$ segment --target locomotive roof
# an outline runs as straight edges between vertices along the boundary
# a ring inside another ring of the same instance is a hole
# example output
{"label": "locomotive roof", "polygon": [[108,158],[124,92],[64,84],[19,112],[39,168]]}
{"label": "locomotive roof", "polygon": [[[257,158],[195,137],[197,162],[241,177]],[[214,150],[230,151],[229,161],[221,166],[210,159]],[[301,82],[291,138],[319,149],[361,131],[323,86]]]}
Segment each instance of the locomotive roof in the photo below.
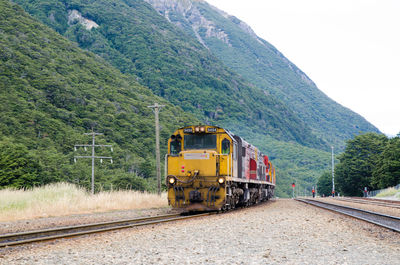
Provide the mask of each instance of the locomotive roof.
{"label": "locomotive roof", "polygon": [[210,125],[204,125],[198,124],[200,125],[190,125],[182,127],[177,130],[179,130],[195,126],[205,126],[214,127],[219,129],[223,129],[230,137],[236,144],[237,142],[238,141],[234,138],[236,137],[240,138],[241,141],[244,147],[245,145],[247,148],[256,149],[258,149],[257,150],[261,156],[264,156],[265,154],[261,152],[259,148],[246,141],[245,139],[239,136],[234,134],[228,130],[218,126]]}

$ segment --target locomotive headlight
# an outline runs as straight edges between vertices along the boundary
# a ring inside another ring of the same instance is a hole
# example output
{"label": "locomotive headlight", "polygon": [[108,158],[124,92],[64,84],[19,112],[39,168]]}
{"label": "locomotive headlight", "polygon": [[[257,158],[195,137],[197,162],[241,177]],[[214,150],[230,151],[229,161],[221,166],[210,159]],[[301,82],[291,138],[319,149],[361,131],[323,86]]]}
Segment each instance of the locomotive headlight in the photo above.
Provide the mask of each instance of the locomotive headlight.
{"label": "locomotive headlight", "polygon": [[168,180],[168,181],[172,186],[174,184],[176,180],[175,179],[174,177],[170,177]]}
{"label": "locomotive headlight", "polygon": [[223,184],[225,181],[226,180],[222,177],[219,177],[217,180],[217,181],[219,184]]}
{"label": "locomotive headlight", "polygon": [[195,132],[199,132],[200,130],[200,128],[199,127],[195,127]]}
{"label": "locomotive headlight", "polygon": [[200,132],[205,132],[205,127],[200,127]]}

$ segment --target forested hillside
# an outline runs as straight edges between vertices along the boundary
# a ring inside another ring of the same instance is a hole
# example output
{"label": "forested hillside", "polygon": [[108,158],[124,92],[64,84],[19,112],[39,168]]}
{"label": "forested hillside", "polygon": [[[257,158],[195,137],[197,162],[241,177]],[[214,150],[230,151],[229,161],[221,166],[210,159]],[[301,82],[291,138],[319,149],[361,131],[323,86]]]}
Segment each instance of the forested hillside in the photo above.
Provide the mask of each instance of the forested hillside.
{"label": "forested hillside", "polygon": [[[318,89],[311,79],[279,52],[276,48],[266,41],[258,37],[247,24],[233,16],[231,16],[201,0],[145,0],[150,3],[164,16],[170,21],[189,34],[196,38],[225,64],[248,80],[254,85],[263,89],[267,94],[272,95],[286,104],[303,121],[312,128],[312,132],[320,137],[330,144],[335,146],[337,150],[342,150],[346,140],[351,138],[355,135],[365,132],[379,132],[376,128],[359,115],[335,102]],[[271,28],[275,25],[265,25]]]}
{"label": "forested hillside", "polygon": [[[166,141],[171,132],[180,126],[198,121],[193,116],[185,114],[181,109],[152,94],[151,90],[138,84],[134,78],[125,76],[101,58],[79,48],[73,43],[31,17],[18,5],[2,0],[0,6],[0,186],[11,186],[16,187],[43,184],[62,180],[87,185],[89,181],[90,172],[89,161],[79,160],[77,164],[73,164],[74,144],[90,143],[90,137],[81,135],[94,127],[95,131],[105,134],[98,137],[98,143],[112,144],[114,151],[97,149],[98,154],[113,155],[114,163],[96,163],[96,180],[103,185],[114,184],[114,188],[125,188],[129,185],[134,188],[149,189],[153,187],[149,181],[145,181],[137,175],[147,178],[154,177],[154,115],[148,105],[158,102],[167,105],[161,112],[161,126],[162,152],[166,151]],[[86,154],[83,149],[76,154]]]}
{"label": "forested hillside", "polygon": [[[3,1],[0,29],[2,50],[8,51],[1,55],[1,71],[7,73],[0,84],[8,90],[2,90],[1,143],[5,150],[18,150],[15,160],[22,165],[27,161],[34,161],[32,170],[24,175],[38,177],[37,184],[64,178],[71,181],[87,183],[88,170],[81,161],[72,166],[72,144],[88,141],[82,134],[94,125],[96,130],[106,134],[102,141],[115,145],[114,164],[100,165],[99,178],[104,183],[114,183],[120,187],[134,184],[142,188],[152,188],[151,184],[136,177],[136,173],[145,177],[154,176],[154,129],[152,112],[146,106],[156,101],[168,105],[161,112],[162,136],[162,154],[166,149],[166,141],[171,131],[182,125],[200,122],[222,126],[244,137],[270,155],[278,170],[278,197],[290,193],[289,183],[295,181],[302,187],[311,186],[329,165],[330,157],[328,141],[340,147],[347,136],[328,130],[322,135],[323,128],[300,115],[305,107],[310,119],[330,121],[330,113],[319,113],[319,92],[309,79],[274,48],[261,39],[256,40],[263,48],[246,44],[245,39],[252,39],[247,35],[240,35],[243,55],[235,40],[232,44],[224,31],[215,31],[195,26],[187,21],[180,21],[180,13],[171,11],[167,17],[162,16],[149,4],[141,0],[89,1],[73,0],[14,0],[34,17],[55,31],[34,20],[8,1]],[[343,131],[346,135],[366,129],[377,130],[357,115],[347,110],[342,116],[359,117],[336,121],[334,130]],[[256,77],[241,72],[240,64],[252,72],[258,61],[266,59],[272,72],[266,73],[261,66]],[[231,20],[201,1],[196,1],[206,12],[230,21],[235,33],[239,33]],[[289,98],[295,95],[294,91],[307,91],[300,109]],[[254,49],[254,57],[248,57],[248,49]],[[230,65],[234,53],[239,61]],[[192,5],[190,0],[176,2]],[[269,47],[271,54],[265,52],[264,47]],[[260,79],[264,74],[269,81]],[[72,41],[65,40],[57,32]],[[243,64],[243,56],[249,61]],[[2,152],[1,157],[9,152]]]}
{"label": "forested hillside", "polygon": [[[155,94],[163,97],[206,122],[226,127],[246,136],[248,132],[254,132],[262,135],[267,134],[278,140],[297,142],[308,147],[327,148],[326,144],[311,132],[310,128],[279,100],[251,84],[226,67],[199,42],[170,23],[148,4],[141,0],[118,0],[111,2],[106,0],[72,1],[51,0],[41,1],[36,0],[32,1],[17,0],[28,12],[70,39],[77,42],[79,46],[100,55],[121,71],[136,76],[140,83],[152,89]],[[82,21],[86,20],[99,26],[88,29]]]}

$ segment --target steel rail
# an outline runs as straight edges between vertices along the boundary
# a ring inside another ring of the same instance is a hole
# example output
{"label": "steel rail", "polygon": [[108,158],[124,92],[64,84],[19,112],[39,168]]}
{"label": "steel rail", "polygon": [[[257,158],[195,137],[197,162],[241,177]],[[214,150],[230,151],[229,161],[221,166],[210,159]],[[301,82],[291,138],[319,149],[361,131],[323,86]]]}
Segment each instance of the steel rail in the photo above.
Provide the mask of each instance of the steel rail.
{"label": "steel rail", "polygon": [[400,233],[400,217],[392,216],[374,212],[351,207],[330,203],[313,200],[307,199],[295,199],[298,201],[329,210],[339,213],[374,224],[391,230]]}
{"label": "steel rail", "polygon": [[179,220],[187,219],[209,215],[215,213],[213,212],[183,216],[179,214],[162,215],[150,217],[131,219],[125,219],[121,220],[88,224],[80,225],[59,227],[39,230],[11,233],[0,235],[0,247],[3,247],[19,245],[30,243],[50,240],[57,239],[102,232],[133,227],[167,222]]}
{"label": "steel rail", "polygon": [[335,200],[346,202],[351,202],[363,204],[367,204],[380,206],[385,207],[396,208],[400,209],[400,204],[396,202],[392,202],[375,200],[366,199],[358,198],[353,198],[346,197],[342,198],[335,198]]}

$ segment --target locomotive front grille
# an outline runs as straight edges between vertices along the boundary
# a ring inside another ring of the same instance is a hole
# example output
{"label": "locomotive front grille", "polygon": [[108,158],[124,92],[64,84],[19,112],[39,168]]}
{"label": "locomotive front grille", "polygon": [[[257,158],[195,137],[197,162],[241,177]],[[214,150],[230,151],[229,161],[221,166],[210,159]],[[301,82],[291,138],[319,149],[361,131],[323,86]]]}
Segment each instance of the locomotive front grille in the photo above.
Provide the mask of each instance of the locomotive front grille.
{"label": "locomotive front grille", "polygon": [[189,201],[193,203],[196,202],[202,202],[203,200],[201,194],[202,193],[197,190],[193,190],[189,192]]}

